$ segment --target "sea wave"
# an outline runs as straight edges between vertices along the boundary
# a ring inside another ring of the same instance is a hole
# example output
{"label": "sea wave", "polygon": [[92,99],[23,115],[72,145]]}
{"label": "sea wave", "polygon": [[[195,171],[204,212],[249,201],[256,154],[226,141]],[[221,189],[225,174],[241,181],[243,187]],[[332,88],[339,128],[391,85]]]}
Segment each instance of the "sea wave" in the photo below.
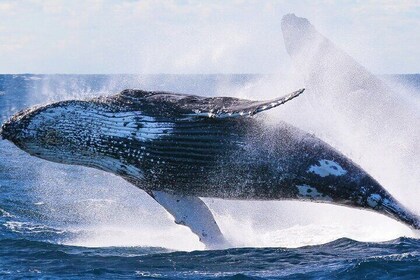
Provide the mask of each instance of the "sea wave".
{"label": "sea wave", "polygon": [[[143,277],[153,279],[186,278],[215,279],[275,279],[322,278],[336,278],[345,279],[362,277],[376,279],[393,277],[411,279],[420,273],[420,240],[409,238],[399,238],[388,242],[376,243],[367,243],[344,238],[326,244],[297,248],[234,248],[225,250],[184,252],[180,251],[171,251],[164,248],[150,247],[122,247],[90,248],[23,239],[6,239],[0,240],[0,268],[0,275],[16,272],[19,268],[21,277],[39,275],[54,278],[65,277],[70,278],[99,276],[109,278]],[[25,263],[23,269],[21,263]]]}
{"label": "sea wave", "polygon": [[14,232],[21,233],[28,233],[26,232],[35,233],[63,233],[66,231],[64,230],[58,229],[40,224],[36,224],[29,222],[9,221],[8,221],[4,223],[4,226],[8,229]]}

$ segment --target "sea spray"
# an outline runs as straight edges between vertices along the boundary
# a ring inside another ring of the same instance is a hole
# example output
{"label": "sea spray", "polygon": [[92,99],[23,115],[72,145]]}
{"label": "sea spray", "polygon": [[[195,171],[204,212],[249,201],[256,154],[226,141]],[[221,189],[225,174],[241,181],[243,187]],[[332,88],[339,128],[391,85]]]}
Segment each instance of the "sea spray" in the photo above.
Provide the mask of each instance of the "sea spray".
{"label": "sea spray", "polygon": [[[285,79],[277,81],[271,77],[245,89],[239,89],[235,96],[252,96],[253,91],[258,93],[258,98],[266,98],[292,85],[303,82],[306,89],[304,97],[295,103],[267,114],[266,120],[273,125],[279,120],[288,122],[314,134],[342,152],[380,181],[389,191],[415,212],[419,213],[418,203],[420,192],[418,185],[420,178],[419,138],[420,134],[418,122],[419,118],[418,96],[413,99],[412,90],[405,88],[400,84],[396,90],[371,74],[346,54],[335,47],[330,41],[319,34],[307,20],[290,15],[283,19],[283,29],[286,47],[291,55],[296,70]],[[295,217],[295,225],[302,228],[294,234],[284,232],[286,242],[290,245],[294,242],[291,236],[300,238],[300,245],[306,244],[308,236],[316,236],[311,242],[322,242],[330,238],[334,239],[341,236],[362,240],[378,241],[400,236],[415,236],[414,232],[393,221],[365,211],[360,212],[330,205],[303,204],[299,202],[294,204],[279,203],[279,208]],[[263,234],[265,226],[260,226],[255,230]],[[274,221],[278,226],[283,227],[279,221]],[[273,211],[267,211],[272,218]]]}
{"label": "sea spray", "polygon": [[[238,80],[237,76],[193,76],[159,75],[145,76],[125,75],[109,76],[49,76],[40,81],[33,81],[43,86],[35,89],[29,99],[30,104],[116,93],[125,88],[139,88],[174,91],[207,95],[225,95],[245,97],[252,99],[265,99],[304,85],[308,90],[297,103],[280,108],[275,112],[268,113],[265,117],[269,125],[275,125],[278,120],[286,121],[312,133],[332,145],[369,171],[405,203],[412,207],[418,199],[418,190],[413,189],[419,173],[412,168],[418,161],[418,155],[411,145],[413,139],[405,134],[399,134],[399,125],[388,125],[386,134],[372,133],[368,128],[381,126],[377,119],[360,116],[360,105],[364,106],[365,113],[382,99],[377,95],[366,104],[360,104],[356,98],[341,98],[342,90],[353,81],[345,80],[332,80],[316,79],[311,81],[300,72],[312,69],[307,67],[300,68],[296,65],[287,76],[249,76]],[[111,175],[98,171],[76,167],[66,167],[39,161],[36,194],[43,203],[42,211],[59,220],[64,221],[71,227],[79,228],[80,235],[64,242],[89,246],[138,245],[159,244],[164,247],[189,250],[203,247],[187,229],[173,224],[170,216],[142,191]],[[297,202],[242,202],[205,199],[209,206],[215,213],[222,230],[233,244],[239,246],[278,246],[293,247],[310,244],[318,244],[345,236],[359,240],[372,241],[385,240],[404,235],[409,237],[413,234],[408,228],[387,218],[368,212],[334,206]],[[400,87],[397,98],[393,97],[391,104],[403,113],[405,122],[413,124],[417,115]],[[410,185],[410,195],[405,197],[397,192],[403,190],[403,185]],[[388,142],[388,135],[394,135],[403,144],[399,146],[392,141]],[[328,89],[328,85],[335,89],[324,92],[318,88]],[[388,159],[381,151],[388,151]],[[172,240],[185,240],[178,243]],[[335,87],[331,82],[340,84]]]}
{"label": "sea spray", "polygon": [[[67,232],[48,241],[75,245],[92,246],[160,246],[180,250],[204,249],[203,245],[197,239],[188,229],[174,224],[171,216],[145,193],[119,178],[103,172],[87,168],[54,164],[25,155],[14,149],[9,149],[13,154],[9,163],[11,170],[20,170],[18,175],[23,180],[30,180],[31,213],[31,218],[35,224],[41,224]],[[231,201],[212,199],[204,199],[213,211],[222,230],[233,245],[240,247],[247,246],[260,247],[275,246],[294,247],[311,244],[318,244],[337,239],[344,236],[363,241],[376,241],[387,240],[401,236],[413,236],[411,230],[399,223],[374,213],[330,205],[300,202],[281,202]],[[169,90],[176,87],[178,92],[185,92],[212,95],[222,95],[243,96],[253,99],[275,96],[304,83],[297,71],[291,71],[287,76],[223,75],[198,76],[154,75],[136,79],[136,76],[109,76],[95,77],[83,75],[44,76],[42,80],[30,80],[25,82],[32,91],[24,94],[10,104],[20,109],[36,103],[42,103],[39,96],[49,96],[54,100],[77,98],[84,98],[85,93],[90,92],[89,97],[117,92],[121,89],[130,87]],[[297,104],[290,104],[264,116],[269,125],[275,125],[279,119],[304,128],[339,148],[342,138],[334,138],[325,127],[323,123],[309,113],[315,109],[311,98],[304,93]],[[22,160],[26,162],[25,169],[20,168]],[[63,86],[56,93],[55,85]],[[353,160],[358,162],[358,157],[350,155]],[[41,87],[42,83],[51,83],[47,86]],[[17,214],[13,221],[21,218]],[[47,91],[40,94],[42,88]]]}

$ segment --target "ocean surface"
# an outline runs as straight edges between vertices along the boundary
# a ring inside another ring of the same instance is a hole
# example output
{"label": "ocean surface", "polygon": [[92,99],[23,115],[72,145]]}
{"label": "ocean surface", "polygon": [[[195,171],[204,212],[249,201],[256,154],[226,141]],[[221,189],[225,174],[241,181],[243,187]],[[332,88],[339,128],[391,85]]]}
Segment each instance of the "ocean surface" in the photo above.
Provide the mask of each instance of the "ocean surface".
{"label": "ocean surface", "polygon": [[[379,215],[340,207],[328,208],[310,203],[296,203],[288,206],[286,202],[267,203],[229,202],[206,200],[228,238],[235,241],[236,248],[213,251],[204,250],[198,239],[185,228],[175,225],[165,211],[142,192],[117,177],[87,168],[50,163],[30,156],[6,141],[0,141],[0,279],[31,278],[56,279],[126,279],[135,278],[158,279],[392,279],[420,279],[420,240],[406,227]],[[26,75],[0,75],[0,122],[4,121],[17,111],[35,104],[74,98],[85,98],[99,95],[116,93],[126,88],[139,88],[151,90],[163,90],[202,95],[247,95],[256,85],[260,87],[264,77],[256,75]],[[406,89],[417,101],[420,90],[420,75],[382,76],[392,87]],[[314,224],[309,217],[321,212],[324,220]],[[256,93],[254,98],[263,98],[270,95]],[[365,226],[352,226],[360,219]],[[289,210],[277,212],[277,208]]]}

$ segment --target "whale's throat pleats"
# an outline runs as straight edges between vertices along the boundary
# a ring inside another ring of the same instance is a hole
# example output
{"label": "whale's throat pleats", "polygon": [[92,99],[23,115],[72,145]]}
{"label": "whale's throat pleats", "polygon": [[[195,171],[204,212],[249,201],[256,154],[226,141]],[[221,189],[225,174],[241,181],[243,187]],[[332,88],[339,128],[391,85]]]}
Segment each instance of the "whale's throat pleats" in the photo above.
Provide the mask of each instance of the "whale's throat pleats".
{"label": "whale's throat pleats", "polygon": [[[121,164],[111,171],[128,178],[134,183],[144,189],[155,189],[160,190],[167,187],[179,186],[198,191],[199,186],[209,179],[219,169],[223,168],[224,162],[244,144],[247,130],[242,129],[240,121],[224,121],[204,119],[199,121],[170,121],[166,119],[158,119],[142,116],[137,112],[131,117],[127,117],[123,120],[118,121],[119,125],[102,125],[99,129],[103,131],[98,135],[98,139],[94,144],[104,156],[118,160]],[[139,174],[136,170],[142,170]]]}
{"label": "whale's throat pleats", "polygon": [[[95,116],[86,117],[82,122],[93,129],[88,137],[90,149],[107,163],[102,165],[96,161],[91,164],[95,167],[118,174],[141,188],[151,190],[170,190],[174,193],[174,185],[178,191],[189,195],[214,196],[230,196],[248,192],[237,192],[236,184],[242,180],[237,172],[247,173],[250,163],[256,159],[240,159],[250,136],[255,135],[260,128],[260,122],[250,116],[280,105],[298,96],[303,90],[296,91],[283,97],[267,101],[252,101],[226,97],[208,98],[204,97],[169,93],[126,90],[116,96],[98,99],[93,103],[100,104],[99,109],[84,110]],[[228,189],[212,188],[212,184],[231,185]],[[249,178],[246,184],[250,185],[253,178]]]}
{"label": "whale's throat pleats", "polygon": [[291,163],[296,162],[296,157],[304,156],[307,143],[315,150],[318,145],[321,149],[320,142],[312,141],[312,137],[292,127],[280,124],[274,129],[267,128],[259,119],[253,118],[182,118],[152,117],[147,115],[137,107],[135,111],[126,110],[119,112],[96,112],[102,117],[95,117],[91,124],[96,131],[90,133],[91,140],[89,142],[90,151],[96,155],[91,162],[91,166],[119,175],[140,188],[149,191],[163,191],[174,194],[181,194],[189,196],[214,197],[236,199],[282,199],[295,198],[299,192],[294,185],[307,182],[296,182],[296,178],[301,174],[307,175],[307,167]]}

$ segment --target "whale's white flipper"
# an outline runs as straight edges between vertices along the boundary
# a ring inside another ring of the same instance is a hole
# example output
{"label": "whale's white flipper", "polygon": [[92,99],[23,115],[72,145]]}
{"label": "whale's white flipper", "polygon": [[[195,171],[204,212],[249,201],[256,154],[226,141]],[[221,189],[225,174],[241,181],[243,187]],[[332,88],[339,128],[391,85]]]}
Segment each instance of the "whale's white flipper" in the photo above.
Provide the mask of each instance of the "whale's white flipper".
{"label": "whale's white flipper", "polygon": [[148,193],[162,206],[175,218],[175,223],[189,227],[193,233],[197,235],[202,243],[204,243],[207,249],[219,249],[229,247],[229,244],[224,237],[219,228],[211,212],[202,200],[197,197],[189,196],[175,195],[160,191],[152,191]]}

